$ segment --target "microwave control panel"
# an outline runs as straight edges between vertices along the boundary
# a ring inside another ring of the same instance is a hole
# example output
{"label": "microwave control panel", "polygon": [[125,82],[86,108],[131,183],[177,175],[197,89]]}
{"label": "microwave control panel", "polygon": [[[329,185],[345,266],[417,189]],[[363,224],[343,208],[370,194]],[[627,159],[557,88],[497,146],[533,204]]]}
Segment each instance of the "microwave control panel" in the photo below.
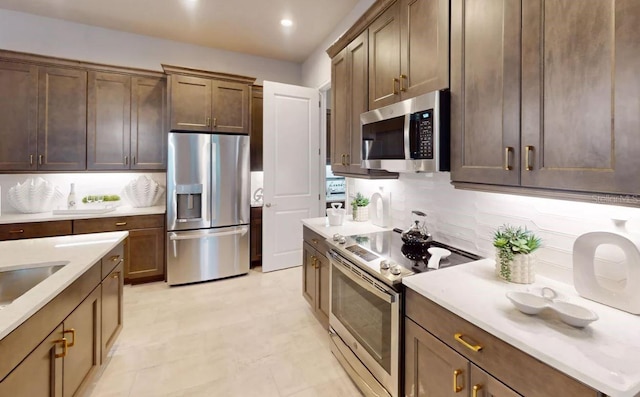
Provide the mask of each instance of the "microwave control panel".
{"label": "microwave control panel", "polygon": [[414,159],[434,159],[434,145],[433,122],[433,109],[411,114],[411,128],[413,132],[410,144],[411,158]]}

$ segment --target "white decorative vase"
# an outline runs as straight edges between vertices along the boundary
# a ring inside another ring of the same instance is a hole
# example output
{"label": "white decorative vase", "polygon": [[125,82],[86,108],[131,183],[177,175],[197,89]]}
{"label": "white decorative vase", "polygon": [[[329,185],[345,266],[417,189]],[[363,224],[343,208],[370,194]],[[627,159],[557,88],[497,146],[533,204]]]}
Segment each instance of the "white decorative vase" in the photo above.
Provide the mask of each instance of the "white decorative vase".
{"label": "white decorative vase", "polygon": [[524,284],[530,284],[535,282],[535,265],[537,258],[534,253],[526,254],[515,254],[513,260],[508,263],[504,269],[500,261],[499,250],[496,250],[495,261],[496,262],[495,269],[496,275],[500,278],[510,282]]}
{"label": "white decorative vase", "polygon": [[357,206],[355,212],[354,210],[353,217],[354,221],[364,222],[369,220],[369,207],[368,205],[366,206]]}

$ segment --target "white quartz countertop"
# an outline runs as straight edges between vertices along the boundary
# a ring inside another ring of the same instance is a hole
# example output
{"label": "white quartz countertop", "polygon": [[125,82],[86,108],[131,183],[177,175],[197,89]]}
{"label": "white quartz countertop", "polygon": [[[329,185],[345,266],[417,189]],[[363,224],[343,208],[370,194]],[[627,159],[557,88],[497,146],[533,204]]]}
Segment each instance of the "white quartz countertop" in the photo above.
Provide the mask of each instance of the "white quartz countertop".
{"label": "white quartz countertop", "polygon": [[4,241],[0,242],[0,271],[6,271],[29,267],[47,262],[58,262],[69,261],[65,266],[0,310],[0,339],[5,337],[77,279],[99,260],[128,236],[128,231],[119,232],[99,233],[57,237]]}
{"label": "white quartz countertop", "polygon": [[351,216],[346,216],[341,226],[330,226],[327,217],[323,217],[303,219],[302,223],[326,238],[332,238],[334,234],[338,233],[345,236],[357,234],[377,232],[379,231],[390,230],[390,228],[384,228],[374,225],[370,221],[360,222],[353,221]]}
{"label": "white quartz countertop", "polygon": [[[536,277],[536,283],[528,285],[514,284],[499,280],[494,273],[494,260],[487,259],[462,265],[403,278],[403,284],[459,316],[543,362],[612,397],[632,397],[640,392],[640,317],[580,297],[572,286],[539,276]],[[550,310],[546,310],[537,315],[527,315],[518,311],[506,297],[505,293],[512,290],[538,292],[543,287],[550,287],[556,290],[560,298],[586,307],[597,313],[600,319],[583,328],[575,328],[564,323]]]}
{"label": "white quartz countertop", "polygon": [[163,205],[149,207],[137,208],[129,206],[122,206],[116,207],[114,211],[98,214],[76,214],[54,215],[50,212],[31,214],[16,213],[2,214],[0,217],[0,224],[24,223],[33,222],[40,222],[62,220],[68,220],[113,217],[143,215],[164,214],[167,208]]}

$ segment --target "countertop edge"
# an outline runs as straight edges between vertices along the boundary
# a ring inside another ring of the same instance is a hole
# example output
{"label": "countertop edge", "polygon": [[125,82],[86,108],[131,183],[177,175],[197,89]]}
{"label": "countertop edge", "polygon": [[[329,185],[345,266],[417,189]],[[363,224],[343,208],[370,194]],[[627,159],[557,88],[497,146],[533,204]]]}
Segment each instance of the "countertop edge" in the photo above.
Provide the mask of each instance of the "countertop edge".
{"label": "countertop edge", "polygon": [[18,213],[5,213],[0,216],[0,225],[6,224],[23,223],[32,223],[56,221],[75,220],[99,218],[119,217],[126,216],[155,215],[166,214],[166,207],[163,205],[148,207],[140,207],[122,206],[116,207],[114,211],[97,214],[76,214],[54,215],[50,212],[32,214]]}

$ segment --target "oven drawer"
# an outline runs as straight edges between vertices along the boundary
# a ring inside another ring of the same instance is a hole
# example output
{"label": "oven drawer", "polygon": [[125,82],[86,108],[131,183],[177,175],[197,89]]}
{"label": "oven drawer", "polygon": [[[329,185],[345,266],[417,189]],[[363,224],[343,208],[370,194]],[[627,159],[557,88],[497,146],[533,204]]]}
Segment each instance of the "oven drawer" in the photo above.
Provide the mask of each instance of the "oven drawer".
{"label": "oven drawer", "polygon": [[318,251],[322,255],[326,256],[329,249],[328,245],[325,243],[326,238],[307,227],[303,227],[303,239],[310,245]]}
{"label": "oven drawer", "polygon": [[[406,292],[406,316],[410,318],[415,322],[472,362],[521,394],[530,397],[542,397],[555,395],[561,390],[563,396],[578,396],[582,397],[591,396],[598,396],[597,392],[559,371],[554,369],[461,318],[407,287]],[[472,350],[476,346],[482,346],[481,350],[477,351]]]}

